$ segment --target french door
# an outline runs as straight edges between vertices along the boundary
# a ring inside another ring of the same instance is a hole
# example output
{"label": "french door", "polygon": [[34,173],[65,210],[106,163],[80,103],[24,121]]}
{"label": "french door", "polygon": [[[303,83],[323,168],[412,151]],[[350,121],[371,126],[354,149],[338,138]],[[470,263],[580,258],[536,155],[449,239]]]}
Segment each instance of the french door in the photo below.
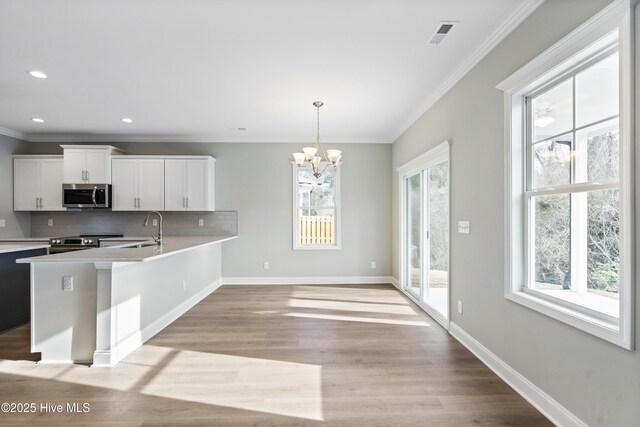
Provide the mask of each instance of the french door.
{"label": "french door", "polygon": [[435,319],[446,325],[449,317],[449,167],[448,142],[445,147],[437,147],[409,164],[411,170],[401,174],[403,201],[403,276],[403,288]]}

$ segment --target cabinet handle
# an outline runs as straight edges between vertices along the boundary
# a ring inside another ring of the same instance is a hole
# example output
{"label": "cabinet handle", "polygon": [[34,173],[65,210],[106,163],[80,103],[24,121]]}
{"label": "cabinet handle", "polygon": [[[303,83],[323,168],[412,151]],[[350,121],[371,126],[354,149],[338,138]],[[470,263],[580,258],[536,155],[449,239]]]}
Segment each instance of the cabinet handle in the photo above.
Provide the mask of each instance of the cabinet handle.
{"label": "cabinet handle", "polygon": [[89,181],[90,181],[90,175],[89,171],[86,171],[86,180]]}
{"label": "cabinet handle", "polygon": [[187,198],[183,197],[183,208],[187,207],[186,206],[186,199]]}
{"label": "cabinet handle", "polygon": [[40,198],[36,197],[36,208],[40,207],[39,206],[39,199]]}
{"label": "cabinet handle", "polygon": [[40,200],[40,208],[44,207],[43,206],[43,199],[42,197],[38,200]]}
{"label": "cabinet handle", "polygon": [[142,207],[141,206],[141,198],[138,198],[138,208]]}
{"label": "cabinet handle", "polygon": [[186,201],[186,208],[189,208],[189,199],[187,196]]}
{"label": "cabinet handle", "polygon": [[85,181],[86,179],[85,175],[85,171],[83,169],[82,174],[82,180]]}

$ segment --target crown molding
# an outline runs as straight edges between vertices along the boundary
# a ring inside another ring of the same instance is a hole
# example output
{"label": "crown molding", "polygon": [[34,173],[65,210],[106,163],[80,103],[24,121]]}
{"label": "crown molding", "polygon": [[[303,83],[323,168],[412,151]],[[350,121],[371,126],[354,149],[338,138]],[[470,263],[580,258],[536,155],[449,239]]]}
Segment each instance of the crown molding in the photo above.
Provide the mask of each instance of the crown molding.
{"label": "crown molding", "polygon": [[[22,138],[30,142],[82,143],[87,142],[107,142],[111,143],[124,142],[152,142],[159,143],[163,142],[176,143],[280,143],[311,144],[315,141],[310,141],[308,137],[234,137],[200,136],[142,135],[78,134],[39,134],[35,135],[26,135]],[[388,139],[372,138],[322,138],[323,144],[390,144],[394,141]]]}
{"label": "crown molding", "polygon": [[529,0],[518,5],[501,25],[486,39],[482,43],[477,49],[468,56],[442,84],[425,99],[409,118],[390,139],[393,143],[459,81],[470,71],[509,34],[516,28],[535,10],[546,0]]}
{"label": "crown molding", "polygon": [[22,140],[24,141],[28,141],[27,137],[24,133],[16,131],[7,128],[1,127],[0,128],[0,135],[3,135]]}

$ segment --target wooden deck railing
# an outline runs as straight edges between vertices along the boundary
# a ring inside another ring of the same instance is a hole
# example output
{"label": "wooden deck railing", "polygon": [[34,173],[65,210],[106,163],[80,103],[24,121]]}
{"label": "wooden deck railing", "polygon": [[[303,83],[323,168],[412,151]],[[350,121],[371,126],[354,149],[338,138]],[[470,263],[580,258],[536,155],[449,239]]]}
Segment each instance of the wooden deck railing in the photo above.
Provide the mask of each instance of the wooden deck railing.
{"label": "wooden deck railing", "polygon": [[335,231],[334,216],[300,216],[299,233],[299,244],[335,244]]}

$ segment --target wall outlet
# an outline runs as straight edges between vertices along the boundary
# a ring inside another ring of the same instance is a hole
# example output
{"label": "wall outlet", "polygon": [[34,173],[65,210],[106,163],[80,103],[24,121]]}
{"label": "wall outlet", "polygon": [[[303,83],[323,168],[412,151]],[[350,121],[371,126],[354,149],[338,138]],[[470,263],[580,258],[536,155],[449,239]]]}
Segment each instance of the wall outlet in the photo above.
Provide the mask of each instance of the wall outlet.
{"label": "wall outlet", "polygon": [[63,276],[63,281],[62,279],[63,285],[63,291],[73,291],[73,276]]}
{"label": "wall outlet", "polygon": [[376,261],[371,261],[371,267],[372,269],[376,269],[377,267]]}
{"label": "wall outlet", "polygon": [[6,227],[6,221],[4,219],[0,219],[0,227]]}
{"label": "wall outlet", "polygon": [[205,226],[204,225],[204,221],[203,219],[199,219],[198,221],[198,225],[201,227]]}
{"label": "wall outlet", "polygon": [[182,283],[182,291],[186,291],[187,287],[187,283],[188,282],[184,281]]}
{"label": "wall outlet", "polygon": [[268,270],[269,268],[269,262],[264,262],[263,265],[263,269]]}
{"label": "wall outlet", "polygon": [[53,225],[53,219],[48,219],[47,224],[50,227],[54,226]]}
{"label": "wall outlet", "polygon": [[463,303],[460,299],[459,301],[458,299],[457,308],[458,313],[462,314],[463,312]]}
{"label": "wall outlet", "polygon": [[458,233],[466,234],[470,234],[470,222],[468,221],[458,221]]}

